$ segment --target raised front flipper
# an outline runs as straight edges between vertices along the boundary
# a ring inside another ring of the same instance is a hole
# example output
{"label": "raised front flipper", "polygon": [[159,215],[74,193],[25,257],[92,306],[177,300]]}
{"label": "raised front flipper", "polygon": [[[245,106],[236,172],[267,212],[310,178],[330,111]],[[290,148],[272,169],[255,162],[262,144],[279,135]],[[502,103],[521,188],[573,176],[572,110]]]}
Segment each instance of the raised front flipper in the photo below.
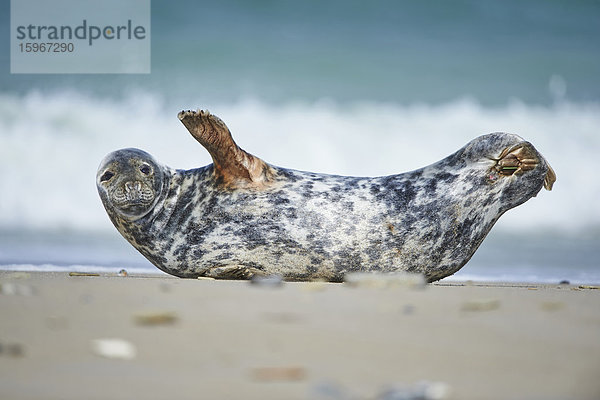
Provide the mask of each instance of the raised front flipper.
{"label": "raised front flipper", "polygon": [[223,121],[209,112],[201,110],[195,111],[188,110],[179,112],[178,117],[195,139],[207,149],[213,159],[214,173],[218,183],[230,188],[247,188],[251,187],[260,188],[266,187],[273,179],[275,172],[270,166],[260,159],[246,152],[237,146],[233,139],[229,130]]}

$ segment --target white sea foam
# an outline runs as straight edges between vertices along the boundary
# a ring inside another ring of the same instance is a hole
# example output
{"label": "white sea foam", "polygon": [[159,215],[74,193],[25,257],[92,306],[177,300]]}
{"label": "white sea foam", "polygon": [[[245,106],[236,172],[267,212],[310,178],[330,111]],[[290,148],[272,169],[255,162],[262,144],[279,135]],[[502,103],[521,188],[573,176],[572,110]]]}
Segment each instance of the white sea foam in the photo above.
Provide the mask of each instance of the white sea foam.
{"label": "white sea foam", "polygon": [[[510,283],[555,284],[565,281],[575,285],[582,284],[592,284],[596,285],[600,283],[600,277],[598,273],[594,271],[575,271],[570,273],[565,269],[563,273],[545,274],[542,269],[538,269],[536,272],[524,273],[517,270],[510,273],[498,273],[491,268],[488,272],[481,271],[477,274],[466,272],[462,270],[455,274],[444,278],[442,282],[468,282],[466,281],[479,282]],[[464,268],[468,271],[468,266]]]}
{"label": "white sea foam", "polygon": [[100,160],[110,151],[125,147],[137,147],[147,151],[166,164],[178,168],[191,168],[211,163],[209,155],[187,132],[175,115],[182,108],[207,107],[226,121],[241,147],[273,164],[297,169],[339,174],[365,176],[386,175],[418,168],[447,156],[480,134],[496,131],[517,133],[533,143],[555,168],[558,180],[552,193],[543,192],[536,198],[504,216],[496,229],[530,231],[542,229],[575,232],[600,226],[600,208],[596,205],[600,194],[600,180],[596,174],[595,159],[600,150],[600,104],[577,104],[562,102],[550,107],[529,106],[516,101],[502,108],[485,108],[473,101],[463,99],[442,105],[362,103],[342,105],[327,101],[273,105],[254,100],[244,100],[231,104],[167,104],[158,96],[137,93],[117,101],[97,98],[74,92],[52,94],[30,93],[23,96],[0,94],[0,222],[1,228],[58,229],[98,231],[112,230],[95,190],[95,173]]}
{"label": "white sea foam", "polygon": [[[90,273],[113,274],[119,273],[124,268],[102,266],[98,265],[66,265],[44,264],[8,264],[4,265],[0,264],[0,270],[3,271],[28,272],[73,272]],[[128,274],[168,275],[158,269],[152,267],[144,268],[136,267],[132,268],[131,267],[126,270]]]}

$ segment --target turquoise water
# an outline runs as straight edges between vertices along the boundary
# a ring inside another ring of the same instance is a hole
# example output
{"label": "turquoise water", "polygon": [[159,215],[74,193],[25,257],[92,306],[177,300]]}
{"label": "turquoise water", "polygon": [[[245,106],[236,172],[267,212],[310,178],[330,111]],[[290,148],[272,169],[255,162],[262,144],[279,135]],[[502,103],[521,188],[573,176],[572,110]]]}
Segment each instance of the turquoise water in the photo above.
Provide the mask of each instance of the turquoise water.
{"label": "turquoise water", "polygon": [[[3,91],[27,92],[34,88],[62,90],[69,87],[112,98],[126,90],[141,89],[157,93],[171,100],[181,99],[205,102],[228,102],[250,97],[272,102],[329,98],[341,102],[365,100],[406,104],[447,102],[467,96],[485,105],[502,106],[514,98],[529,104],[549,105],[559,96],[578,102],[597,101],[600,96],[600,43],[600,4],[596,1],[436,1],[424,2],[339,0],[335,1],[233,1],[215,2],[154,0],[152,4],[152,74],[139,76],[116,75],[25,76],[9,75],[5,67],[2,72]],[[2,24],[5,28],[2,43],[3,63],[8,62],[8,6],[3,3]],[[554,76],[553,88],[548,88]]]}
{"label": "turquoise water", "polygon": [[600,181],[596,173],[596,158],[600,148],[600,4],[595,1],[558,2],[540,1],[373,2],[353,1],[260,1],[212,2],[155,0],[152,4],[152,73],[147,75],[10,75],[9,70],[9,15],[7,1],[0,5],[0,191],[0,265],[4,268],[129,268],[152,271],[152,267],[120,238],[105,215],[94,187],[95,171],[104,154],[121,147],[141,147],[172,167],[191,168],[211,162],[207,153],[189,137],[175,116],[182,108],[208,108],[227,122],[240,146],[272,163],[296,169],[360,176],[384,175],[415,169],[449,155],[475,136],[496,130],[517,133],[534,143],[550,162],[559,176],[555,188],[504,215],[473,259],[458,276],[510,280],[600,282]]}

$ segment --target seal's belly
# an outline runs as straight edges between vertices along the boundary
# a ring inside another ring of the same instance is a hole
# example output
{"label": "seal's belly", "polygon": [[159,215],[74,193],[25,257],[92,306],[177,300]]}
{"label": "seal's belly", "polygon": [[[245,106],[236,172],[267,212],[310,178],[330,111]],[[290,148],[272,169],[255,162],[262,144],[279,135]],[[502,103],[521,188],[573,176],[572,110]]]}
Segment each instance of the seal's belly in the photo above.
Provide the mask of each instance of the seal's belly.
{"label": "seal's belly", "polygon": [[167,231],[176,233],[165,252],[169,266],[180,273],[201,275],[208,274],[214,267],[241,266],[283,275],[286,279],[314,279],[341,280],[345,272],[369,269],[373,271],[424,270],[433,257],[438,264],[444,254],[432,250],[448,239],[448,227],[456,219],[449,199],[442,194],[435,196],[425,193],[429,180],[423,171],[381,178],[360,178],[326,175],[279,169],[280,181],[267,190],[259,191],[242,189],[233,191],[209,190],[202,200],[190,199],[194,209],[178,206],[187,211],[184,218],[172,218],[179,226],[168,227]]}

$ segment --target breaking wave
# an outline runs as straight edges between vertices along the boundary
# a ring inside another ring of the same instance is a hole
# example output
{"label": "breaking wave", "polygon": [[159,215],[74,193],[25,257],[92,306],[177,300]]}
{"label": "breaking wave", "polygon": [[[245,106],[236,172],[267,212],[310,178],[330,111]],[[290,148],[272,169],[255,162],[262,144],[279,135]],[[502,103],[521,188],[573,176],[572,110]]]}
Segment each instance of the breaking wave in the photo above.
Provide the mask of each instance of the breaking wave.
{"label": "breaking wave", "polygon": [[504,231],[554,231],[572,233],[598,229],[600,225],[600,181],[596,173],[595,159],[600,151],[600,104],[559,102],[551,106],[534,106],[515,101],[503,107],[487,108],[470,99],[460,99],[441,105],[416,104],[408,105],[372,102],[337,103],[328,100],[271,104],[253,99],[220,104],[168,104],[158,95],[136,92],[117,100],[90,96],[76,91],[45,93],[32,91],[24,95],[0,94],[0,223],[2,229],[107,231],[113,229],[103,209],[95,188],[95,173],[100,160],[110,151],[125,147],[136,147],[146,150],[164,163],[177,168],[193,168],[211,162],[209,155],[187,132],[175,116],[183,108],[207,108],[224,119],[241,147],[273,164],[296,169],[347,175],[367,176],[386,175],[414,169],[434,162],[450,154],[478,135],[496,131],[516,133],[533,143],[555,169],[558,179],[553,192],[545,192],[502,217],[496,229]]}

